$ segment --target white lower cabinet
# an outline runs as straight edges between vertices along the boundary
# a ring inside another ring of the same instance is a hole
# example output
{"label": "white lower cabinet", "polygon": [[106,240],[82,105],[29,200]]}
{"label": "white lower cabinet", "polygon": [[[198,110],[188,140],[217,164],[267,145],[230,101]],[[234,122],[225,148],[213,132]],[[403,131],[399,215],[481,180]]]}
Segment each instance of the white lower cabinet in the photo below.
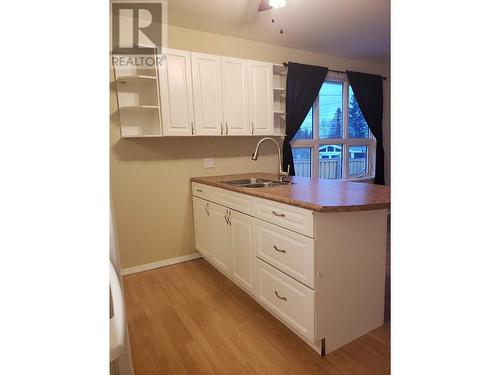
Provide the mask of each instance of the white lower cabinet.
{"label": "white lower cabinet", "polygon": [[252,293],[254,293],[254,280],[253,229],[253,218],[247,215],[235,211],[229,210],[229,219],[231,238],[232,262],[232,275],[235,282],[243,288]]}
{"label": "white lower cabinet", "polygon": [[297,333],[312,342],[314,341],[314,290],[307,285],[314,285],[314,240],[305,236],[287,230],[231,208],[212,202],[215,200],[224,204],[233,203],[238,209],[252,211],[252,199],[246,195],[230,192],[224,197],[224,190],[193,183],[193,205],[196,248],[211,264],[259,301],[265,307]]}
{"label": "white lower cabinet", "polygon": [[271,310],[285,321],[289,326],[308,339],[314,342],[314,291],[291,278],[277,269],[258,259],[257,258],[258,292],[257,297],[262,302]]}
{"label": "white lower cabinet", "polygon": [[314,240],[307,237],[266,222],[261,220],[256,220],[255,229],[255,242],[256,256],[279,269],[283,270],[288,275],[314,289]]}
{"label": "white lower cabinet", "polygon": [[229,210],[222,206],[211,203],[210,206],[209,232],[210,241],[209,241],[211,249],[210,252],[212,261],[221,272],[228,274],[231,272],[231,256],[230,227],[227,219]]}
{"label": "white lower cabinet", "polygon": [[319,353],[326,354],[382,325],[384,314],[384,296],[387,210],[321,213],[215,187],[193,182],[192,189],[196,249],[215,267],[248,293],[259,303]]}
{"label": "white lower cabinet", "polygon": [[211,257],[210,248],[212,247],[210,243],[210,217],[209,215],[210,203],[207,201],[193,196],[194,227],[195,231],[195,247],[204,257],[209,258]]}
{"label": "white lower cabinet", "polygon": [[194,196],[193,203],[195,238],[195,245],[197,250],[220,271],[230,277],[241,287],[253,294],[254,292],[255,279],[253,245],[253,224],[252,217],[217,204]]}

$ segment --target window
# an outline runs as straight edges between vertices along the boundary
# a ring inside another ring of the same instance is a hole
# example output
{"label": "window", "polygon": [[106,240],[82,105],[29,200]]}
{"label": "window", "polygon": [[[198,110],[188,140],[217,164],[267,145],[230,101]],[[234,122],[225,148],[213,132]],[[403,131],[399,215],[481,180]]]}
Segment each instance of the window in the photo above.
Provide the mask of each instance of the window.
{"label": "window", "polygon": [[331,179],[353,179],[374,176],[375,144],[375,139],[371,133],[358,105],[351,88],[346,79],[328,77],[321,87],[319,95],[291,143],[294,161],[294,167],[297,176],[326,178]]}
{"label": "window", "polygon": [[300,170],[300,176],[307,177],[311,177],[311,148],[299,147],[293,147],[292,150],[295,170],[297,176],[297,170]]}

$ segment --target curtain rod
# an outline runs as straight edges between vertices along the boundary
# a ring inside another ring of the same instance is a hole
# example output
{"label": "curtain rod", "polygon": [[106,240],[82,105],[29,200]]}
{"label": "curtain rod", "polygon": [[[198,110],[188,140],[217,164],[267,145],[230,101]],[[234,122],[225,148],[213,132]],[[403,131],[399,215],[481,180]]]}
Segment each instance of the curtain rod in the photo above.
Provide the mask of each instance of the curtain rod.
{"label": "curtain rod", "polygon": [[[344,71],[336,70],[332,69],[328,69],[329,72],[341,73],[345,74],[348,72]],[[284,61],[283,65],[286,69],[288,65],[286,62],[285,63]],[[382,76],[382,79],[385,80],[387,80],[385,79],[387,78]]]}

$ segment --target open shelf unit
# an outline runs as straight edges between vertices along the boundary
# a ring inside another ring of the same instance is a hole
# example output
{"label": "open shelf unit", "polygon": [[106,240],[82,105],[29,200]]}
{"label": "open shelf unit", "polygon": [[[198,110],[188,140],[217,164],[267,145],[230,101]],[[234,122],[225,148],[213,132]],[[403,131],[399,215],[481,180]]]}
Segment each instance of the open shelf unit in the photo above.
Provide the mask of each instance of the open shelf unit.
{"label": "open shelf unit", "polygon": [[[120,68],[115,66],[114,70],[119,111],[120,115],[121,133],[122,137],[151,137],[162,136],[162,127],[159,92],[158,66],[153,66]],[[151,49],[152,56],[155,57],[156,53],[156,49]]]}
{"label": "open shelf unit", "polygon": [[275,135],[281,135],[285,134],[286,126],[285,122],[286,120],[286,83],[287,69],[283,65],[279,64],[273,64],[273,101],[274,123]]}

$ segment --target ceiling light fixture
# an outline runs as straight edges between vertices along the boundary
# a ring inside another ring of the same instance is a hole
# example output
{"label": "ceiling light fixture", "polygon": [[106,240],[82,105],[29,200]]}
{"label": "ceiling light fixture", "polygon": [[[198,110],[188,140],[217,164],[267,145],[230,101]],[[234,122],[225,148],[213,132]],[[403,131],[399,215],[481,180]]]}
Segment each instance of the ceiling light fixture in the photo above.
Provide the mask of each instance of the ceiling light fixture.
{"label": "ceiling light fixture", "polygon": [[281,8],[286,6],[286,0],[269,0],[269,6],[273,8]]}

